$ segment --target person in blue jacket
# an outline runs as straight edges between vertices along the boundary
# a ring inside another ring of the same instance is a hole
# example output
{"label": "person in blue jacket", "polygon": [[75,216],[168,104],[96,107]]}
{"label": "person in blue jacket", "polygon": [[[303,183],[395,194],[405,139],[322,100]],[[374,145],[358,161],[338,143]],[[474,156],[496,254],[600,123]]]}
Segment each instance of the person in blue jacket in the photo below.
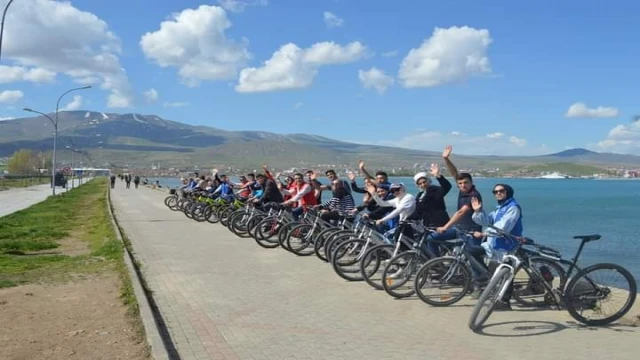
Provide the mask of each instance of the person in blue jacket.
{"label": "person in blue jacket", "polygon": [[[521,207],[514,197],[514,190],[511,186],[504,184],[496,184],[492,191],[498,203],[496,207],[491,213],[487,214],[483,209],[482,202],[477,198],[472,198],[471,203],[474,211],[472,217],[473,221],[478,224],[484,226],[492,225],[513,236],[521,237],[523,233],[522,211]],[[488,228],[484,234],[487,239],[482,245],[489,260],[494,263],[500,262],[503,255],[515,249],[517,245],[516,241],[509,238],[499,236]],[[506,309],[510,308],[509,303],[513,289],[513,284],[505,294],[501,303],[498,304],[498,308]]]}

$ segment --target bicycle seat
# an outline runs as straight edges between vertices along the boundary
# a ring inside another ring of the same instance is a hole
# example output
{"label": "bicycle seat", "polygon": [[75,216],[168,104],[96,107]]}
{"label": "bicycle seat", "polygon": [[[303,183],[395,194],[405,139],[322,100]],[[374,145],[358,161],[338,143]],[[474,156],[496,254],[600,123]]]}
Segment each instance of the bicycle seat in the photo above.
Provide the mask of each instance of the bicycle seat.
{"label": "bicycle seat", "polygon": [[577,235],[572,237],[575,239],[580,239],[586,242],[593,241],[601,239],[601,235],[597,234],[594,234],[590,235]]}

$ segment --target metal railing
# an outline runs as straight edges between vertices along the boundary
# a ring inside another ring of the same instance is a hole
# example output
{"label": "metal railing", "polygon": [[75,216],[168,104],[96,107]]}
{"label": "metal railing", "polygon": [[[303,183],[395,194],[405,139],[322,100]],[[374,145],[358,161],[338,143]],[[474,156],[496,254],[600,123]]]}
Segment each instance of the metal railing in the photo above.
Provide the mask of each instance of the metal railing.
{"label": "metal railing", "polygon": [[21,187],[25,187],[42,184],[50,184],[51,178],[48,174],[26,175],[15,175],[0,175],[0,188]]}

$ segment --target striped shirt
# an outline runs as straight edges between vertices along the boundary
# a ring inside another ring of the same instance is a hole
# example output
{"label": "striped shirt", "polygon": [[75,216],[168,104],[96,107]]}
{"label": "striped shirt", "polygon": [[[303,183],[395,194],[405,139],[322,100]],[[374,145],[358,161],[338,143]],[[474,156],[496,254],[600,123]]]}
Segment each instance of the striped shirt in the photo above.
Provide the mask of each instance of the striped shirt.
{"label": "striped shirt", "polygon": [[341,199],[334,197],[323,203],[322,207],[331,211],[337,211],[341,216],[345,216],[350,214],[355,208],[355,203],[352,196],[350,194],[345,196]]}

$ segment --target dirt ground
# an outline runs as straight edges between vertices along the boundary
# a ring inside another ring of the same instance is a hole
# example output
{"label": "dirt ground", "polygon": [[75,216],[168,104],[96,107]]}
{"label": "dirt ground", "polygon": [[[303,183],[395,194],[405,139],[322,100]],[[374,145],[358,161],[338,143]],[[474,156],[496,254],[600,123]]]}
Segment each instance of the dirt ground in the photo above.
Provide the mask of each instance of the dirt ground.
{"label": "dirt ground", "polygon": [[69,283],[57,285],[46,285],[32,284],[10,288],[0,289],[0,358],[7,359],[142,359],[149,359],[144,338],[137,332],[131,317],[126,314],[127,309],[119,297],[119,292],[121,281],[116,274],[79,278]]}

